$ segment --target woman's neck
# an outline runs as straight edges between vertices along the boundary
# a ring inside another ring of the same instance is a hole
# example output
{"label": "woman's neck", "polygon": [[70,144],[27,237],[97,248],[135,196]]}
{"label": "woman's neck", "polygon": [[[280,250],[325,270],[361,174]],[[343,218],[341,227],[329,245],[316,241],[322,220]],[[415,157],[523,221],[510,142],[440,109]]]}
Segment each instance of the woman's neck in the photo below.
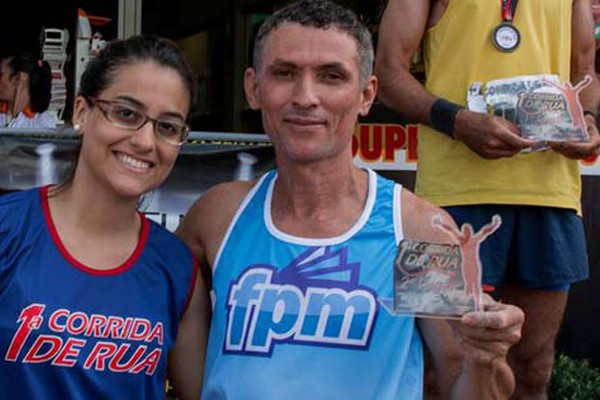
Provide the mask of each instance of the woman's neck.
{"label": "woman's neck", "polygon": [[143,225],[143,221],[137,213],[135,202],[119,200],[115,198],[108,202],[109,196],[96,197],[97,193],[83,192],[77,186],[69,185],[61,189],[52,188],[49,192],[48,201],[50,216],[60,241],[70,256],[88,268],[96,270],[109,270],[122,265],[130,258],[138,246]]}
{"label": "woman's neck", "polygon": [[137,199],[121,199],[102,191],[91,191],[72,182],[65,187],[54,192],[49,191],[49,202],[54,210],[65,219],[90,231],[94,231],[98,234],[105,232],[127,231],[131,229],[132,225],[137,225],[138,218],[137,205]]}
{"label": "woman's neck", "polygon": [[16,93],[14,101],[11,104],[9,101],[9,109],[11,112],[11,116],[15,117],[29,107],[30,101],[30,97],[28,91],[24,88],[20,88]]}

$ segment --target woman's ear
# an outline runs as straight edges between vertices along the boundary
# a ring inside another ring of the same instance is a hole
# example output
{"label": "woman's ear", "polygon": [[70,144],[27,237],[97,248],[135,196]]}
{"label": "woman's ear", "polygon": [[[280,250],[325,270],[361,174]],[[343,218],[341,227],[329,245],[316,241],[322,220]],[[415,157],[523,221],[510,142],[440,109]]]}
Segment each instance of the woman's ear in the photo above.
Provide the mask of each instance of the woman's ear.
{"label": "woman's ear", "polygon": [[76,132],[81,135],[84,133],[86,121],[90,110],[90,106],[88,102],[85,98],[81,96],[77,96],[74,103],[74,107],[72,120],[73,126]]}

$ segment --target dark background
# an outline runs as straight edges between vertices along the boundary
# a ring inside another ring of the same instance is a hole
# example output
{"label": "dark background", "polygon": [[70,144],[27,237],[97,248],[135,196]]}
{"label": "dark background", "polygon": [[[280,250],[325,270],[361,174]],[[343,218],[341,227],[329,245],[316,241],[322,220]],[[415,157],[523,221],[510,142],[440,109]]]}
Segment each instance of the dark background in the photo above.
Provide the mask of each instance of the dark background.
{"label": "dark background", "polygon": [[77,9],[76,2],[72,0],[33,2],[18,0],[6,1],[2,2],[0,13],[3,17],[0,26],[0,55],[12,54],[22,51],[26,51],[41,55],[41,50],[39,42],[42,27],[53,28],[57,27],[73,29],[76,21]]}

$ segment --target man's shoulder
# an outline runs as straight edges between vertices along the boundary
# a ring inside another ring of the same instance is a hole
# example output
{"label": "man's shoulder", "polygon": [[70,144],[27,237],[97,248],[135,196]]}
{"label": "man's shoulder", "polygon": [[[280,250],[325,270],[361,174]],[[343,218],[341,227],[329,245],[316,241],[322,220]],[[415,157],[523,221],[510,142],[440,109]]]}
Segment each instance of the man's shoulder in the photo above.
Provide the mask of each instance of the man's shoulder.
{"label": "man's shoulder", "polygon": [[184,217],[179,226],[176,233],[192,250],[199,260],[206,257],[211,261],[232,219],[245,198],[255,185],[256,181],[237,181],[215,185],[203,194],[191,207]]}
{"label": "man's shoulder", "polygon": [[455,227],[455,223],[451,216],[443,209],[427,200],[420,197],[405,189],[402,189],[402,204],[401,208],[402,216],[402,221],[404,237],[416,240],[433,241],[443,241],[448,239],[442,231],[435,227],[433,221],[438,218],[443,222]]}
{"label": "man's shoulder", "polygon": [[236,210],[245,197],[246,197],[256,184],[256,180],[252,181],[237,181],[218,184],[212,187],[203,194],[194,204],[190,210],[190,212],[202,212],[206,211],[217,214],[232,208]]}

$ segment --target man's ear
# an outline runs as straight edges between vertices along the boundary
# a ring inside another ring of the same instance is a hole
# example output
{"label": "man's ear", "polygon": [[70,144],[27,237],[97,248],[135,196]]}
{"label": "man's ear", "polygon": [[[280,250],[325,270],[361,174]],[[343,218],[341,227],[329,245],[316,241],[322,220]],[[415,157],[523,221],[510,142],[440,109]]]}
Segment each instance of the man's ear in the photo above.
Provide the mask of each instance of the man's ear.
{"label": "man's ear", "polygon": [[368,114],[371,107],[376,97],[378,86],[378,81],[376,76],[372,75],[368,80],[362,91],[361,96],[361,104],[359,108],[359,115],[364,117]]}
{"label": "man's ear", "polygon": [[247,101],[250,106],[253,110],[260,110],[260,101],[258,93],[257,73],[251,66],[245,70],[244,77],[244,87]]}

